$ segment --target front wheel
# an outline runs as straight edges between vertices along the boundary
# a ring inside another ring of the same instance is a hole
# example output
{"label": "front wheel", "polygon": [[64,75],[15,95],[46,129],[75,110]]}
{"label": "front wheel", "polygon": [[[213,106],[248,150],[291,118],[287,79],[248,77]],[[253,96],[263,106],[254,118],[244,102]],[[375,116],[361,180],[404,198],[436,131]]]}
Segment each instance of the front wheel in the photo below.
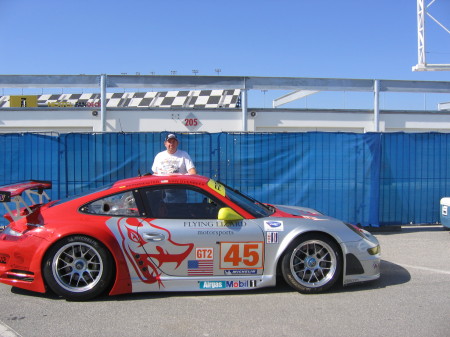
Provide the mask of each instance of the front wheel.
{"label": "front wheel", "polygon": [[76,301],[88,300],[98,296],[106,290],[111,283],[113,275],[113,265],[112,258],[108,250],[96,240],[86,236],[72,236],[64,239],[55,244],[48,252],[45,257],[43,268],[43,276],[48,286],[57,294],[69,300],[78,300]]}
{"label": "front wheel", "polygon": [[335,242],[327,237],[322,235],[311,234],[303,236],[289,247],[283,257],[281,266],[283,277],[289,285],[298,291],[305,294],[318,293],[325,291],[332,287],[339,278],[342,270],[342,260],[339,248]]}

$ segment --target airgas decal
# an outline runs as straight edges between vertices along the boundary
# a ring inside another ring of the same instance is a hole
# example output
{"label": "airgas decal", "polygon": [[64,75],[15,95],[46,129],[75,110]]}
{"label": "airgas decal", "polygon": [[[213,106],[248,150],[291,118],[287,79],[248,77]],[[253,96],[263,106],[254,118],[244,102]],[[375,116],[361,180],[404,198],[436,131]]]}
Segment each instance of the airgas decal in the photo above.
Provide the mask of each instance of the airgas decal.
{"label": "airgas decal", "polygon": [[200,281],[199,284],[199,288],[202,289],[209,289],[207,290],[216,289],[239,288],[253,288],[257,287],[257,280],[245,280],[241,281]]}
{"label": "airgas decal", "polygon": [[267,231],[284,231],[284,228],[283,221],[264,221],[264,230]]}

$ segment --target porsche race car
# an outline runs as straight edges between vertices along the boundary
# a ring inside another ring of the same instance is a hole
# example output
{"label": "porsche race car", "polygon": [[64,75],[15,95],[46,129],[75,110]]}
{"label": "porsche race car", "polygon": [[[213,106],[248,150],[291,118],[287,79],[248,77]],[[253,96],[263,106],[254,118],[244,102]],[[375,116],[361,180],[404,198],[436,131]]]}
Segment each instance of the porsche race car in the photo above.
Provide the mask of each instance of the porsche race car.
{"label": "porsche race car", "polygon": [[166,176],[148,175],[118,181],[111,185],[83,195],[62,200],[50,201],[45,191],[51,188],[51,182],[31,181],[0,187],[0,202],[6,207],[9,224],[0,234],[0,282],[16,287],[42,293],[50,290],[68,300],[88,300],[104,294],[112,295],[141,292],[198,291],[254,289],[276,285],[277,276],[282,276],[293,289],[306,294],[323,292],[338,284],[344,285],[377,279],[380,275],[380,247],[376,238],[367,231],[304,207],[273,205],[260,202],[210,178],[197,175],[178,175]]}

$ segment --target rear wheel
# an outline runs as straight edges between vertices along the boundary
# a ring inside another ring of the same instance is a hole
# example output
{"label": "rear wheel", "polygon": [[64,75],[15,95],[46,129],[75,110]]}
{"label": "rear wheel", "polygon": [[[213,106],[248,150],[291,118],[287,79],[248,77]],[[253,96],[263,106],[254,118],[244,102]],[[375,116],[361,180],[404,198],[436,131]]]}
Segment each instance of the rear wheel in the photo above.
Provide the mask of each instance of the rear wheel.
{"label": "rear wheel", "polygon": [[48,252],[45,257],[43,269],[44,278],[48,286],[57,294],[69,300],[88,300],[98,296],[107,290],[112,281],[113,275],[113,264],[111,255],[108,250],[96,240],[86,236],[73,236],[65,238],[54,245]]}
{"label": "rear wheel", "polygon": [[336,243],[328,237],[318,234],[312,234],[303,236],[292,244],[287,250],[282,260],[282,273],[284,278],[289,285],[298,291],[306,294],[322,292],[332,287],[339,278],[342,270],[342,258],[338,247]]}

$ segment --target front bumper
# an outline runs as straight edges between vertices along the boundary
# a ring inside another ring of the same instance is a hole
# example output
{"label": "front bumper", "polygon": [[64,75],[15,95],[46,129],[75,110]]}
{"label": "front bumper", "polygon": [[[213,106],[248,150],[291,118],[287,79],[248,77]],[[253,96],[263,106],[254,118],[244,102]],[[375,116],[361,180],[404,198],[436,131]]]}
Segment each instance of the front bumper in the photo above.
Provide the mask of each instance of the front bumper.
{"label": "front bumper", "polygon": [[348,285],[354,283],[369,281],[378,279],[380,276],[380,268],[381,262],[380,247],[378,241],[374,236],[370,235],[367,239],[362,239],[356,242],[347,242],[343,244],[344,258],[344,262],[343,285]]}

